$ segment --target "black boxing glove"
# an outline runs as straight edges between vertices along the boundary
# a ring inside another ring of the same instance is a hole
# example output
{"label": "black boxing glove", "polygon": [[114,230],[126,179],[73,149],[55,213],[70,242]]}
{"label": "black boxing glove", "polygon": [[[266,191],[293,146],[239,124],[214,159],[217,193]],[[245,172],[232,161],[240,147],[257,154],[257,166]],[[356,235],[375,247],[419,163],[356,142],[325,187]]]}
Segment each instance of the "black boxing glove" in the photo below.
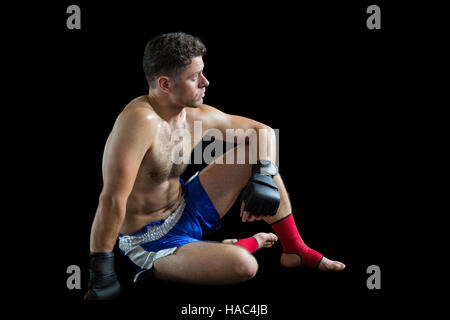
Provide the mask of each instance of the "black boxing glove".
{"label": "black boxing glove", "polygon": [[85,297],[85,300],[114,300],[119,297],[121,290],[120,284],[114,270],[114,252],[91,252],[90,255],[89,269],[90,273],[88,285],[89,290]]}
{"label": "black boxing glove", "polygon": [[254,216],[258,217],[275,215],[278,209],[280,202],[280,195],[277,186],[272,177],[278,174],[278,169],[276,165],[270,161],[266,160],[260,160],[252,166],[252,175],[246,187],[241,194],[241,199],[245,204],[244,211],[248,211]]}

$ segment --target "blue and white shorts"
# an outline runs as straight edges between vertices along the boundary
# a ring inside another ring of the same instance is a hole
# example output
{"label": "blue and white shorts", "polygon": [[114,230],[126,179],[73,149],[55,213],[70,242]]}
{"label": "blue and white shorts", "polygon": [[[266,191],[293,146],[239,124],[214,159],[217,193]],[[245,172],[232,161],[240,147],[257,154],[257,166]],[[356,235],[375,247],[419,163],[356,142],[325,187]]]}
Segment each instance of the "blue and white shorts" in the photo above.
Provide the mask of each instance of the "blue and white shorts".
{"label": "blue and white shorts", "polygon": [[168,217],[164,220],[149,223],[140,230],[131,235],[125,235],[119,234],[119,248],[136,266],[136,274],[133,282],[141,280],[151,275],[154,262],[158,259],[173,254],[177,248],[188,243],[201,241],[204,236],[209,233],[218,230],[221,226],[219,214],[202,186],[197,173],[190,178],[186,184],[181,178],[179,179],[182,186],[183,198],[178,208]]}

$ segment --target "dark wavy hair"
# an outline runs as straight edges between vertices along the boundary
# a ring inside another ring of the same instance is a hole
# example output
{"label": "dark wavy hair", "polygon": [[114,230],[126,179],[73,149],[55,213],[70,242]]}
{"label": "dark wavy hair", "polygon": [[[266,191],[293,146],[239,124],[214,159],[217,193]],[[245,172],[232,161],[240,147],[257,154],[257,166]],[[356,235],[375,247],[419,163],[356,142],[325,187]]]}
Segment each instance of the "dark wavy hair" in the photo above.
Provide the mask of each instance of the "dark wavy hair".
{"label": "dark wavy hair", "polygon": [[199,38],[182,32],[176,32],[159,35],[151,39],[147,44],[144,51],[143,62],[143,69],[150,88],[155,88],[157,78],[163,75],[173,77],[177,76],[179,72],[183,71],[191,62],[192,58],[206,55],[206,47]]}

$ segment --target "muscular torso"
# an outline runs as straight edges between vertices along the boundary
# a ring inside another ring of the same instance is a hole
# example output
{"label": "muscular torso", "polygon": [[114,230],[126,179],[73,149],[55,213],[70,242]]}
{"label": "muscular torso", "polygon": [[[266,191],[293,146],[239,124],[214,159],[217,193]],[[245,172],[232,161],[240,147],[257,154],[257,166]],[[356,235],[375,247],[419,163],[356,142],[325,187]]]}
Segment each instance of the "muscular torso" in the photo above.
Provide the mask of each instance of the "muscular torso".
{"label": "muscular torso", "polygon": [[[140,165],[133,188],[128,198],[125,219],[120,231],[123,234],[130,234],[136,232],[148,223],[154,221],[158,221],[167,218],[180,204],[182,197],[182,192],[179,180],[180,175],[185,171],[193,147],[199,141],[194,141],[193,128],[193,122],[192,113],[196,111],[185,108],[180,114],[176,122],[170,124],[157,116],[158,124],[157,129],[150,148],[147,151]],[[174,153],[182,149],[183,139],[175,139],[175,130],[179,133],[184,131],[189,132],[191,139],[189,146],[191,146],[188,153],[183,154],[182,163],[177,164],[172,161]],[[135,101],[147,103],[150,110],[152,109],[145,96],[136,99]],[[127,108],[133,108],[132,102]]]}

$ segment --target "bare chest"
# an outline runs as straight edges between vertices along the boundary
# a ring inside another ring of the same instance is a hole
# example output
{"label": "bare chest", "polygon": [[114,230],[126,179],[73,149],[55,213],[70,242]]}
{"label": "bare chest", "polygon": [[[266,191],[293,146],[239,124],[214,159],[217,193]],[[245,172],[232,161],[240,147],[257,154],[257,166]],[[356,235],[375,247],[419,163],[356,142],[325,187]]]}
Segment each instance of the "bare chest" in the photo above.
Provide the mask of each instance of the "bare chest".
{"label": "bare chest", "polygon": [[193,147],[192,130],[187,124],[183,124],[173,130],[171,130],[163,126],[159,131],[157,136],[142,162],[142,170],[153,180],[159,180],[163,181],[171,178],[178,177],[185,171],[190,161],[191,154]]}

